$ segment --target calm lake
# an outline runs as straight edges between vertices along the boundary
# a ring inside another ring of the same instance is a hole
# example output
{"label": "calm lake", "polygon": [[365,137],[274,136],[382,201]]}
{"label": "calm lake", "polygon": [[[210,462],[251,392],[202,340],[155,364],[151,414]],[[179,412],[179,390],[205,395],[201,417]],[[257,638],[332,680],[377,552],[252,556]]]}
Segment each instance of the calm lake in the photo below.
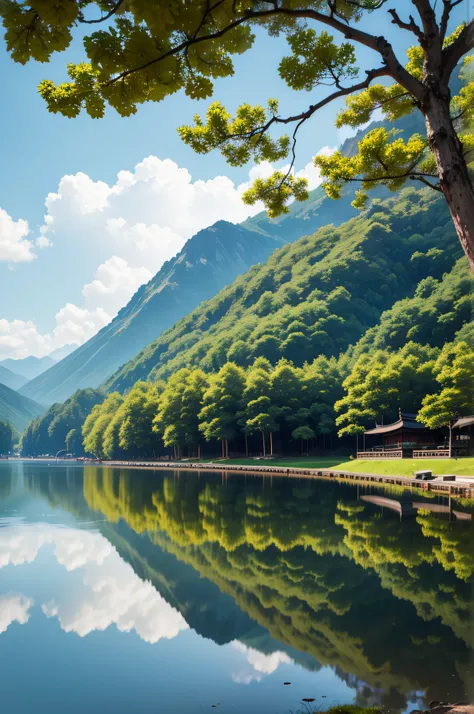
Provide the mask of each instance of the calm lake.
{"label": "calm lake", "polygon": [[474,701],[474,523],[460,517],[474,512],[469,503],[448,503],[447,498],[313,480],[257,477],[238,474],[126,470],[31,462],[0,462],[0,709],[7,714],[89,714],[196,713],[211,708],[236,714],[288,714],[304,707],[304,697],[316,700],[308,706],[323,709],[342,702],[381,706],[396,713],[424,707],[430,700]]}

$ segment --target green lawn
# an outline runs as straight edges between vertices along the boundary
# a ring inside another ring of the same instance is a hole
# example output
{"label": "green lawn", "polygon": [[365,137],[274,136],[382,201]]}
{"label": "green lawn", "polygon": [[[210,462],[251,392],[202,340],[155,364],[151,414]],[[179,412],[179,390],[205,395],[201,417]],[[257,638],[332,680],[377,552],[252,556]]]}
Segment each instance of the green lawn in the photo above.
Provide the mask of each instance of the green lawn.
{"label": "green lawn", "polygon": [[287,459],[277,458],[269,460],[239,459],[221,460],[217,463],[255,466],[264,464],[287,467],[314,468],[344,470],[355,472],[373,473],[383,475],[390,475],[413,476],[415,471],[427,469],[437,475],[454,474],[461,476],[474,476],[474,458],[427,460],[417,460],[409,459],[389,461],[385,460],[349,460],[333,457],[299,457]]}

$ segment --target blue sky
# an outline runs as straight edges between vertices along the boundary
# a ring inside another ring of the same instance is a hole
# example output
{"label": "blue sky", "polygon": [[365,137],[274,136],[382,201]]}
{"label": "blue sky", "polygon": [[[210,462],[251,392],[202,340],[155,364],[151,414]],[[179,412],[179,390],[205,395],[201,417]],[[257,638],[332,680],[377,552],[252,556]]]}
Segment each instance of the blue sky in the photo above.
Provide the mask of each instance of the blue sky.
{"label": "blue sky", "polygon": [[[175,129],[182,123],[190,123],[196,111],[204,113],[209,101],[194,102],[180,93],[157,105],[145,105],[131,118],[123,119],[110,109],[103,120],[93,120],[85,115],[73,120],[49,114],[35,87],[45,77],[60,81],[65,77],[65,62],[84,59],[80,35],[69,51],[55,56],[50,64],[15,65],[0,44],[3,110],[0,114],[2,139],[2,169],[0,173],[0,207],[5,213],[0,229],[19,231],[25,240],[34,242],[39,236],[48,247],[32,246],[27,252],[36,259],[0,260],[0,358],[44,354],[65,341],[80,343],[105,324],[143,281],[149,279],[164,260],[172,256],[194,232],[220,218],[237,221],[249,215],[239,198],[252,166],[232,170],[217,152],[205,156],[197,155],[181,142]],[[256,103],[278,96],[282,114],[301,110],[325,94],[324,88],[313,94],[292,92],[279,78],[275,68],[286,49],[286,42],[269,38],[262,33],[251,51],[235,60],[235,77],[217,82],[214,96],[232,110],[242,101]],[[338,145],[343,137],[334,127],[334,117],[339,107],[331,104],[303,129],[299,138],[297,169],[303,169],[320,149]],[[368,29],[390,37],[401,55],[410,41],[410,35],[394,30],[387,13],[378,11],[366,22]],[[368,49],[359,54],[361,69],[377,65]],[[400,13],[413,10],[410,0],[396,1]],[[470,0],[458,8],[458,17],[466,18]],[[45,206],[46,196],[59,191],[60,196]],[[47,226],[40,233],[45,214],[49,214]],[[191,175],[179,171],[168,159]],[[127,172],[117,184],[117,174]],[[157,157],[142,164],[148,156]]]}

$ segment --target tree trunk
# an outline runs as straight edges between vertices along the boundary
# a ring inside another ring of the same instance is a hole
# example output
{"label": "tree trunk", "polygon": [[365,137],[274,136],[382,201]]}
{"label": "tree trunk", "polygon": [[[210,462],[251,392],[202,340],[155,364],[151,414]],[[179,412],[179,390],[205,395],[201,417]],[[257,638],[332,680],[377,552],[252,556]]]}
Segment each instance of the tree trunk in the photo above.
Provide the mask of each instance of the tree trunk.
{"label": "tree trunk", "polygon": [[229,443],[227,439],[226,440],[226,458],[229,459]]}
{"label": "tree trunk", "polygon": [[472,270],[474,273],[474,188],[470,179],[462,145],[458,137],[451,118],[449,108],[449,96],[435,96],[436,88],[431,94],[428,105],[425,109],[428,141],[435,158],[440,182],[440,186],[447,202],[456,231]]}
{"label": "tree trunk", "polygon": [[450,422],[449,425],[449,458],[452,458],[452,432],[453,422]]}
{"label": "tree trunk", "polygon": [[248,438],[247,434],[244,435],[245,439],[245,444],[246,456],[247,458],[249,454],[248,449]]}
{"label": "tree trunk", "polygon": [[197,457],[199,461],[201,458],[201,446],[202,445],[198,444],[197,451]]}
{"label": "tree trunk", "polygon": [[224,460],[225,456],[225,440],[223,439],[221,440],[222,448],[222,457]]}
{"label": "tree trunk", "polygon": [[270,455],[273,456],[273,435],[271,431],[270,432]]}
{"label": "tree trunk", "polygon": [[262,431],[262,435],[263,451],[263,455],[265,458],[266,454],[266,450],[265,437],[265,433],[266,432]]}

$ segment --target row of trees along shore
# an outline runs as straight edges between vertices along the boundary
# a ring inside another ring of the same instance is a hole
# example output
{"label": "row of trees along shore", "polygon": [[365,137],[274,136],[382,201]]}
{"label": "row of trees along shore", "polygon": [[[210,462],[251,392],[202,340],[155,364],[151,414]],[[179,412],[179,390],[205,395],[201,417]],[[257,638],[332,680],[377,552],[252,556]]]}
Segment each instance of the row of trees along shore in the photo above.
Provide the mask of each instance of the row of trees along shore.
{"label": "row of trees along shore", "polygon": [[148,457],[167,454],[171,448],[175,457],[200,457],[203,443],[210,442],[210,451],[229,457],[231,445],[233,451],[268,455],[306,449],[310,446],[324,449],[352,444],[347,438],[362,432],[379,418],[396,419],[399,410],[419,411],[419,419],[432,428],[447,426],[457,417],[472,413],[474,404],[474,349],[465,342],[448,343],[441,349],[410,342],[397,351],[380,350],[353,361],[348,353],[338,358],[320,357],[298,368],[284,358],[275,365],[260,357],[247,369],[228,361],[217,373],[207,374],[199,368],[179,370],[166,381],[137,382],[126,395],[114,392],[106,396],[97,390],[80,390],[62,405],[53,405],[44,416],[31,422],[23,435],[22,450],[25,455],[49,453],[62,448],[103,458]]}
{"label": "row of trees along shore", "polygon": [[0,421],[0,455],[9,453],[13,451],[14,445],[19,438],[19,436],[14,427],[9,421]]}

